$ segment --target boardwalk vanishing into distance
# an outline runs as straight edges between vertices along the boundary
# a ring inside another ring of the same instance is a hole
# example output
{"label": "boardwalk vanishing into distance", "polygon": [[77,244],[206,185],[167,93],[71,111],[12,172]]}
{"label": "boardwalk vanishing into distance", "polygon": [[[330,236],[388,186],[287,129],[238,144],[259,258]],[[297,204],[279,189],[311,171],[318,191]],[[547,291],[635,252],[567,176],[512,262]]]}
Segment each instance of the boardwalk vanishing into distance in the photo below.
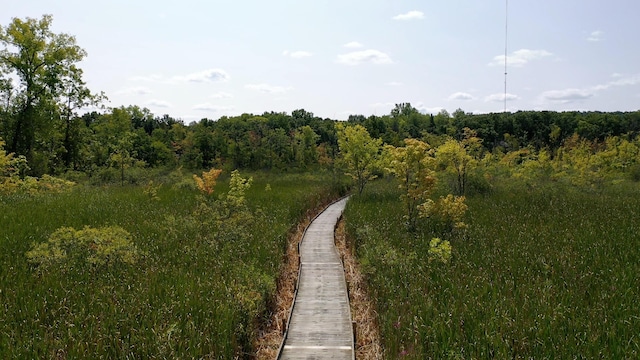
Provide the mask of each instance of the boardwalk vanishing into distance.
{"label": "boardwalk vanishing into distance", "polygon": [[331,205],[312,222],[307,229],[300,244],[300,271],[294,303],[278,359],[355,359],[353,330],[347,289],[342,262],[334,243],[334,230],[346,204],[347,197]]}

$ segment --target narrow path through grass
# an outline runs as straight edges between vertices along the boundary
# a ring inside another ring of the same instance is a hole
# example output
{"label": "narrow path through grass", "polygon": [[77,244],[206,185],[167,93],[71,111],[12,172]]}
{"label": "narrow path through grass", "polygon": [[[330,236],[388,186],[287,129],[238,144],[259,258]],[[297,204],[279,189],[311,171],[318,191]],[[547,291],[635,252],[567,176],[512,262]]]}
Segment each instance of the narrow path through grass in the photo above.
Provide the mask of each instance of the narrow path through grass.
{"label": "narrow path through grass", "polygon": [[[352,318],[356,323],[356,359],[383,359],[379,328],[373,303],[370,298],[363,275],[349,247],[344,228],[344,222],[341,218],[338,224],[335,235],[336,244],[344,265],[350,300],[352,314]],[[320,213],[326,205],[309,211],[305,219],[292,230],[289,236],[285,261],[278,282],[278,287],[271,316],[265,323],[254,345],[257,359],[274,359],[277,355],[279,347],[282,342],[286,324],[294,297],[295,286],[298,274],[299,262],[297,247],[302,238],[304,231],[316,214]]]}
{"label": "narrow path through grass", "polygon": [[303,221],[297,224],[290,232],[288,237],[286,253],[280,275],[277,281],[277,288],[272,305],[272,309],[269,318],[264,321],[257,338],[254,343],[257,359],[271,360],[276,358],[279,348],[282,343],[287,321],[292,304],[294,300],[295,285],[297,281],[299,268],[298,245],[302,239],[305,230],[317,214],[318,214],[332,201],[325,201],[321,205],[307,211]]}

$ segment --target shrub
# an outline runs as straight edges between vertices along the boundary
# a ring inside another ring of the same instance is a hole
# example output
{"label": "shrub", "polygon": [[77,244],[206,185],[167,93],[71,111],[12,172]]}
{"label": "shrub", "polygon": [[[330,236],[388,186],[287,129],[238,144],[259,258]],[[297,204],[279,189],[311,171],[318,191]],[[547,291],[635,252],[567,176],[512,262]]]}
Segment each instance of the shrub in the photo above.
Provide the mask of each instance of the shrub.
{"label": "shrub", "polygon": [[193,178],[199,190],[204,194],[209,195],[213,194],[217,179],[222,172],[222,170],[213,168],[206,172],[202,172],[202,178],[194,174]]}
{"label": "shrub", "polygon": [[156,201],[160,200],[159,196],[157,194],[158,191],[162,185],[160,184],[156,185],[153,181],[154,180],[150,180],[144,188],[143,193],[148,196],[151,200],[156,200]]}
{"label": "shrub", "polygon": [[133,243],[130,234],[122,228],[115,226],[100,228],[93,228],[86,226],[80,231],[70,227],[62,227],[53,232],[46,242],[32,245],[32,249],[25,254],[30,263],[35,264],[41,271],[53,267],[58,267],[63,270],[68,270],[77,266],[94,268],[102,266],[112,266],[116,264],[134,264],[139,256],[138,250]]}
{"label": "shrub", "polygon": [[452,248],[448,240],[443,241],[439,238],[432,238],[430,242],[429,247],[428,254],[429,262],[438,261],[436,262],[447,263],[451,259],[452,253]]}
{"label": "shrub", "polygon": [[455,229],[466,228],[466,224],[462,220],[468,208],[468,207],[465,203],[465,196],[456,196],[449,194],[445,197],[442,196],[435,202],[429,199],[418,207],[420,213],[420,217],[427,217],[439,221],[450,231]]}

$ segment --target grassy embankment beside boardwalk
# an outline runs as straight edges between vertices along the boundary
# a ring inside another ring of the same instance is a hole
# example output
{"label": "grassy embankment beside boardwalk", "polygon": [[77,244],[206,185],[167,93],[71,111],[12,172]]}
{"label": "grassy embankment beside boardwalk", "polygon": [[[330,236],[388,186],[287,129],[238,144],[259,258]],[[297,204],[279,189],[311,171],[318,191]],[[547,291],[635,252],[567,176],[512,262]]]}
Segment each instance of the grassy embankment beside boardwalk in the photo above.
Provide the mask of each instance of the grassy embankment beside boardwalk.
{"label": "grassy embankment beside boardwalk", "polygon": [[558,183],[542,184],[534,188],[519,185],[516,180],[497,185],[490,194],[467,197],[469,208],[465,221],[470,227],[462,234],[442,237],[452,242],[453,256],[449,263],[428,262],[429,239],[443,234],[435,232],[426,219],[415,233],[406,232],[396,183],[385,179],[371,183],[360,198],[355,196],[348,203],[344,216],[348,233],[364,270],[377,308],[386,358],[634,358],[640,356],[640,313],[640,279],[640,197],[638,183],[623,183],[596,191],[587,191]]}
{"label": "grassy embankment beside boardwalk", "polygon": [[[251,339],[274,291],[288,233],[310,208],[338,195],[329,175],[279,174],[256,173],[245,197],[255,219],[250,228],[232,238],[214,235],[193,215],[198,206],[198,191],[193,187],[174,188],[165,184],[157,190],[158,201],[143,192],[143,186],[77,186],[68,193],[31,195],[17,194],[0,196],[0,358],[232,358],[250,350]],[[120,263],[115,266],[62,266],[41,271],[27,260],[26,254],[34,243],[43,243],[59,227],[72,227],[78,230],[85,226],[100,228],[106,226],[120,226],[130,233],[139,255],[135,264]],[[219,180],[214,196],[228,190],[228,180]]]}

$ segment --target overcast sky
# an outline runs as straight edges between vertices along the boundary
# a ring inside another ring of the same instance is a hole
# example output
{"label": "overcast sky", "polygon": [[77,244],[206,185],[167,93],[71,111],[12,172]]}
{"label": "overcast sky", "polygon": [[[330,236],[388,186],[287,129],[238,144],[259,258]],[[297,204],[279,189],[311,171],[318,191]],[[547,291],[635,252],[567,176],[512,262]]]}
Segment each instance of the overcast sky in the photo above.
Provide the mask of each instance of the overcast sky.
{"label": "overcast sky", "polygon": [[[39,17],[43,14],[53,14],[53,32],[72,34],[89,55],[81,64],[91,91],[104,91],[110,100],[108,106],[135,105],[148,108],[156,115],[168,114],[188,122],[206,117],[214,120],[224,115],[305,109],[325,118],[346,119],[349,114],[387,115],[396,103],[409,102],[423,112],[453,111],[459,107],[467,112],[491,112],[504,110],[505,0],[214,0],[206,1],[118,0],[98,1],[76,0],[1,0],[0,23],[6,26],[13,17]],[[569,110],[634,111],[640,109],[640,0],[510,0],[508,15],[508,110]]]}

